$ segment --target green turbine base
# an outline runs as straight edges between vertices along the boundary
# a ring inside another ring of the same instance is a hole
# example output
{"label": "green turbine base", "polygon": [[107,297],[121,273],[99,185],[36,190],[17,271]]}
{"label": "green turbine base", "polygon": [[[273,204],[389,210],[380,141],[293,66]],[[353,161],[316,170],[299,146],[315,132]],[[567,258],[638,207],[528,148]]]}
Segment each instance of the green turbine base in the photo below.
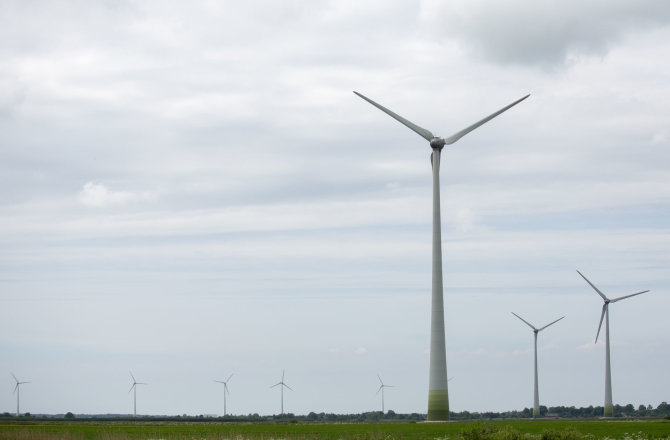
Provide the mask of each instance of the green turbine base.
{"label": "green turbine base", "polygon": [[449,421],[449,409],[448,390],[429,390],[427,421]]}
{"label": "green turbine base", "polygon": [[606,405],[604,408],[604,417],[613,417],[613,406],[611,405]]}

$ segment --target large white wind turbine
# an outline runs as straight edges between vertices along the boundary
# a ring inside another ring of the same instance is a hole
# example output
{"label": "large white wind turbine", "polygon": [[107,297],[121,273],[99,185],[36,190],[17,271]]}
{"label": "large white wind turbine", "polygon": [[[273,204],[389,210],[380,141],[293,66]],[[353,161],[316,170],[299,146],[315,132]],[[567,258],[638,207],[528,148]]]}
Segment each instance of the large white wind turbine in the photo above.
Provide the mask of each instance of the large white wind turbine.
{"label": "large white wind turbine", "polygon": [[269,388],[272,388],[278,386],[280,386],[281,392],[281,415],[285,414],[284,413],[283,404],[283,388],[285,387],[292,391],[294,390],[284,383],[284,370],[282,370],[282,377],[281,381],[274,385]]}
{"label": "large white wind turbine", "polygon": [[231,374],[226,381],[213,380],[216,382],[220,383],[224,385],[224,410],[223,415],[225,418],[226,414],[226,394],[229,394],[228,387],[228,385],[227,385],[231,378],[232,378],[233,374]]}
{"label": "large white wind turbine", "polygon": [[377,375],[381,385],[380,386],[377,391],[377,395],[381,391],[382,411],[382,416],[385,412],[384,397],[384,388],[389,387],[395,387],[392,385],[388,385],[384,384],[378,373]]}
{"label": "large white wind turbine", "polygon": [[479,121],[445,138],[434,136],[432,132],[413,123],[359,93],[354,91],[355,94],[395,119],[421,136],[429,142],[432,150],[431,159],[433,171],[433,203],[432,276],[431,327],[429,385],[427,420],[432,421],[445,421],[449,419],[449,407],[446,362],[446,353],[444,320],[442,262],[440,196],[439,174],[441,150],[446,145],[451,145],[464,136],[507,110],[525,99],[530,95],[525,96]]}
{"label": "large white wind turbine", "polygon": [[548,327],[564,318],[564,316],[538,329],[515,313],[510,312],[515,316],[529,326],[530,326],[534,333],[534,398],[533,417],[536,418],[540,416],[539,403],[538,380],[538,374],[537,351],[537,339],[538,333]]}
{"label": "large white wind turbine", "polygon": [[133,372],[130,372],[133,382],[131,387],[129,391],[133,391],[134,399],[134,408],[133,417],[136,417],[136,395],[137,385],[147,384],[148,383],[137,382],[135,378],[132,373]]}
{"label": "large white wind turbine", "polygon": [[20,385],[30,383],[32,382],[23,381],[19,381],[16,376],[12,373],[10,371],[10,373],[16,382],[16,385],[14,391],[17,395],[17,405],[16,416],[19,417],[20,415]]}
{"label": "large white wind turbine", "polygon": [[610,354],[609,318],[609,304],[634,296],[649,292],[649,290],[639,292],[611,299],[608,298],[577,269],[578,274],[600,295],[604,302],[595,342],[596,344],[603,322],[603,318],[605,318],[606,346],[605,384],[605,392],[604,415],[606,417],[613,417],[613,411],[611,379]]}

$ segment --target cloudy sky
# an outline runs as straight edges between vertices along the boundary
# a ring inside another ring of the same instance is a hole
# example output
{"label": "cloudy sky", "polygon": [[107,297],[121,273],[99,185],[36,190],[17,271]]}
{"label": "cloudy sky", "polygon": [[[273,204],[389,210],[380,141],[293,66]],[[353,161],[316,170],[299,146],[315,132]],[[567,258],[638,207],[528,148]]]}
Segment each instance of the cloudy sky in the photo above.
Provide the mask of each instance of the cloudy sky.
{"label": "cloudy sky", "polygon": [[22,410],[34,413],[131,413],[130,369],[144,385],[138,392],[139,414],[218,414],[223,410],[221,381],[231,374],[229,413],[279,413],[279,390],[271,388],[286,370],[285,411],[349,413],[380,409],[377,373],[389,384],[385,408],[400,412],[426,412],[430,301],[431,177],[428,145],[423,139],[351,93],[356,89],[437,134],[445,137],[524,95],[531,98],[444,150],[442,162],[443,241],[448,370],[452,411],[501,411],[532,406],[532,331],[511,315],[512,310],[539,327],[565,314],[566,318],[540,334],[540,400],[544,405],[603,405],[605,345],[594,343],[602,301],[574,270],[579,269],[611,297],[648,289],[652,291],[611,306],[613,402],[656,405],[670,398],[670,323],[666,317],[670,299],[670,5],[665,1],[325,1],[290,0],[279,2],[0,1],[0,328],[0,411],[15,411],[12,372],[29,383],[21,389]]}

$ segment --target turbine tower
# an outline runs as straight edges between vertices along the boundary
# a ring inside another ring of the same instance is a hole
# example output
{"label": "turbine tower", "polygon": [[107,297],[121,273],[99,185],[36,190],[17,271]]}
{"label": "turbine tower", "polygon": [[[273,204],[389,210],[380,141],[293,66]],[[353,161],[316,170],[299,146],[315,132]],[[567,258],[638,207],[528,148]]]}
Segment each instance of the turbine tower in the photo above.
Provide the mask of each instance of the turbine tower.
{"label": "turbine tower", "polygon": [[129,391],[133,391],[134,403],[134,408],[133,417],[136,417],[136,395],[137,385],[142,385],[148,383],[137,382],[135,378],[132,373],[133,372],[130,372],[133,382],[131,387]]}
{"label": "turbine tower", "polygon": [[432,150],[431,159],[433,171],[433,204],[432,273],[431,328],[429,384],[427,421],[449,421],[449,407],[446,362],[446,353],[444,320],[442,261],[440,197],[439,172],[441,150],[446,145],[451,145],[467,134],[524,100],[530,95],[525,96],[481,120],[446,138],[434,136],[432,132],[413,123],[359,93],[354,91],[355,94],[395,119],[427,140]]}
{"label": "turbine tower", "polygon": [[639,292],[611,299],[608,298],[577,269],[578,274],[600,295],[604,302],[595,342],[596,344],[603,322],[603,318],[605,318],[606,346],[605,384],[605,392],[604,417],[613,417],[612,389],[611,384],[610,348],[609,323],[609,304],[634,296],[649,292],[649,290]]}
{"label": "turbine tower", "polygon": [[534,334],[534,398],[533,417],[536,418],[540,416],[539,402],[538,381],[538,374],[537,351],[537,337],[539,332],[559,321],[564,318],[564,316],[538,329],[515,313],[513,311],[512,314],[518,318],[526,324],[533,330]]}
{"label": "turbine tower", "polygon": [[378,389],[376,395],[377,393],[378,395],[381,390],[382,410],[382,416],[385,412],[384,399],[384,388],[389,387],[395,387],[393,386],[384,384],[378,373],[377,375],[381,385]]}
{"label": "turbine tower", "polygon": [[284,413],[283,404],[283,388],[285,387],[292,391],[294,390],[284,383],[284,370],[282,370],[282,377],[281,381],[274,385],[269,388],[273,388],[277,386],[280,386],[281,392],[281,415],[285,414]]}
{"label": "turbine tower", "polygon": [[213,380],[216,382],[220,383],[224,385],[224,410],[223,415],[225,418],[226,414],[226,394],[229,394],[228,387],[227,383],[229,382],[233,375],[234,374],[231,374],[226,381]]}
{"label": "turbine tower", "polygon": [[20,415],[20,385],[30,383],[32,382],[23,381],[19,381],[16,376],[12,373],[10,371],[10,373],[16,382],[16,385],[14,391],[17,395],[17,405],[16,416],[19,417]]}

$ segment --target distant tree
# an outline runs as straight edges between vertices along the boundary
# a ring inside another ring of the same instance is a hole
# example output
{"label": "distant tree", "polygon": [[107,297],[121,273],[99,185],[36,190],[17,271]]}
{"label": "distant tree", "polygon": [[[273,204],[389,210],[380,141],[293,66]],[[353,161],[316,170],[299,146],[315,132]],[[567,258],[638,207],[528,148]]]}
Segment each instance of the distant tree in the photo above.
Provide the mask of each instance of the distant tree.
{"label": "distant tree", "polygon": [[75,415],[71,412],[67,412],[64,417],[67,419],[74,419],[75,417]]}

